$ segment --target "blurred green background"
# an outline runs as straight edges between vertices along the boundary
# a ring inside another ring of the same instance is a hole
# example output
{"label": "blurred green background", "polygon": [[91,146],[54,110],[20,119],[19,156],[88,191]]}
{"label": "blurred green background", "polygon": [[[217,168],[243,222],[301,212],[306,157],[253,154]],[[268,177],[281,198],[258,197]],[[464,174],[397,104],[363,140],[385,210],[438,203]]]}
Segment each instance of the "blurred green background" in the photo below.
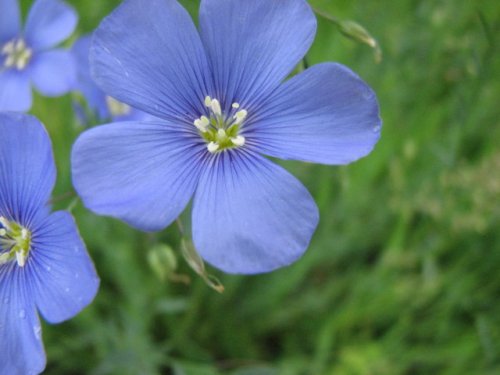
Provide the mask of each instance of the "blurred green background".
{"label": "blurred green background", "polygon": [[[96,217],[78,204],[73,210],[103,283],[95,302],[76,318],[59,326],[44,326],[44,339],[48,357],[47,374],[64,374],[285,375],[500,374],[500,176],[500,62],[499,55],[500,3],[494,0],[470,1],[463,0],[413,1],[311,0],[312,5],[342,20],[352,19],[365,26],[381,45],[384,59],[376,64],[372,49],[343,36],[334,24],[320,17],[318,34],[307,62],[337,61],[349,66],[368,82],[378,94],[384,123],[382,138],[372,154],[351,166],[333,167],[290,162],[283,164],[303,181],[318,202],[322,221],[305,256],[294,265],[270,274],[248,277],[224,275],[210,268],[226,287],[222,295],[209,288],[186,264],[179,252],[180,237],[175,225],[159,234],[142,234],[113,219]],[[55,197],[71,192],[69,156],[72,142],[82,129],[73,120],[70,96],[56,99],[35,98],[34,112],[46,125],[53,139],[59,174]],[[89,33],[120,1],[70,0],[81,16],[77,34]],[[147,259],[158,243],[170,245],[179,267],[164,280]],[[198,1],[186,0],[182,2],[196,18]],[[72,198],[57,200],[56,208],[66,208]],[[24,0],[23,7],[26,11],[32,1]],[[190,284],[181,283],[188,275]]]}

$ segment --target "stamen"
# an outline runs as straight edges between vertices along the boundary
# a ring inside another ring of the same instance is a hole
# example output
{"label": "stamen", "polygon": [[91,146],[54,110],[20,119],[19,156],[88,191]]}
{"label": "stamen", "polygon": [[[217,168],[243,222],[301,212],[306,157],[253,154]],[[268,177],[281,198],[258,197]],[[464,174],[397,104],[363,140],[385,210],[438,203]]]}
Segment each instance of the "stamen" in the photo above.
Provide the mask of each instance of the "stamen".
{"label": "stamen", "polygon": [[216,99],[212,99],[211,104],[211,108],[215,115],[217,116],[221,116],[222,114],[221,107],[219,101]]}
{"label": "stamen", "polygon": [[194,123],[197,129],[203,133],[207,132],[208,128],[209,124],[210,126],[210,122],[209,120],[206,116],[202,116],[201,118],[195,120]]}
{"label": "stamen", "polygon": [[245,109],[238,111],[233,117],[234,120],[235,118],[235,124],[239,125],[240,124],[244,121],[248,114],[248,113]]}
{"label": "stamen", "polygon": [[245,137],[239,135],[236,137],[231,138],[231,142],[236,146],[240,147],[244,145],[245,143]]}
{"label": "stamen", "polygon": [[3,46],[2,50],[2,54],[12,54],[14,52],[15,48],[15,46],[14,41],[10,41]]}
{"label": "stamen", "polygon": [[205,106],[207,107],[211,107],[212,100],[210,96],[206,96],[204,102]]}
{"label": "stamen", "polygon": [[232,108],[237,109],[240,107],[240,104],[235,102],[235,103],[232,104]]}
{"label": "stamen", "polygon": [[218,144],[214,142],[210,142],[209,144],[208,142],[207,148],[210,153],[214,153],[219,149],[219,145]]}
{"label": "stamen", "polygon": [[26,48],[26,45],[23,39],[19,39],[17,42],[16,48],[18,51],[23,50]]}
{"label": "stamen", "polygon": [[24,267],[26,263],[26,258],[27,258],[26,254],[22,251],[16,251],[15,256],[16,256],[16,260],[19,267]]}
{"label": "stamen", "polygon": [[26,67],[28,63],[31,58],[32,54],[31,50],[24,50],[19,56],[19,57],[16,63],[16,67],[18,70],[22,70]]}
{"label": "stamen", "polygon": [[11,231],[12,229],[9,222],[5,217],[1,216],[0,219],[0,223],[6,230]]}

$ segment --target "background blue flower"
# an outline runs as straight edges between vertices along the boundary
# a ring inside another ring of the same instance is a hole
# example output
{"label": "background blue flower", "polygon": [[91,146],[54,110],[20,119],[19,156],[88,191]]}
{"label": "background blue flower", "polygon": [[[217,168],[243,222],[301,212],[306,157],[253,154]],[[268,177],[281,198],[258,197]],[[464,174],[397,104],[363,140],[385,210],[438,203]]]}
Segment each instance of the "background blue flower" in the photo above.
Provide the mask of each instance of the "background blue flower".
{"label": "background blue flower", "polygon": [[98,289],[99,280],[71,215],[64,211],[49,213],[48,200],[55,182],[56,172],[49,138],[44,128],[33,116],[0,112],[0,200],[0,375],[9,375],[41,373],[45,366],[45,356],[41,339],[41,329],[37,309],[49,323],[58,323],[73,317],[92,301]]}
{"label": "background blue flower", "polygon": [[[85,99],[88,109],[81,103],[75,103],[76,109],[81,121],[85,124],[95,120],[100,121],[111,120],[115,121],[138,120],[150,119],[153,117],[146,113],[120,102],[105,94],[97,85],[91,76],[89,60],[89,56],[91,41],[91,35],[86,35],[79,38],[74,44],[72,48],[72,52],[76,65],[77,76],[75,89],[81,93]],[[90,113],[86,113],[89,109]]]}
{"label": "background blue flower", "polygon": [[316,19],[309,5],[303,0],[287,0],[277,3],[265,0],[205,0],[200,3],[200,35],[187,12],[174,0],[128,0],[103,22],[95,34],[91,57],[94,78],[109,95],[162,119],[156,121],[103,126],[84,133],[75,144],[72,159],[74,184],[87,207],[97,213],[115,216],[142,230],[159,230],[171,223],[183,210],[193,195],[193,241],[202,257],[216,267],[230,273],[253,273],[266,272],[289,264],[301,256],[307,247],[318,221],[317,207],[307,190],[290,174],[261,155],[329,164],[346,164],[367,155],[379,139],[381,124],[376,97],[371,89],[348,68],[332,63],[320,64],[282,83],[308,51],[316,31]]}
{"label": "background blue flower", "polygon": [[71,35],[77,23],[77,14],[70,6],[60,0],[37,0],[30,9],[24,30],[21,25],[20,7],[17,0],[0,0],[0,110],[28,111],[31,107],[32,101],[31,85],[33,84],[40,93],[47,96],[59,96],[69,91],[75,83],[75,69],[72,57],[68,50],[53,48]]}

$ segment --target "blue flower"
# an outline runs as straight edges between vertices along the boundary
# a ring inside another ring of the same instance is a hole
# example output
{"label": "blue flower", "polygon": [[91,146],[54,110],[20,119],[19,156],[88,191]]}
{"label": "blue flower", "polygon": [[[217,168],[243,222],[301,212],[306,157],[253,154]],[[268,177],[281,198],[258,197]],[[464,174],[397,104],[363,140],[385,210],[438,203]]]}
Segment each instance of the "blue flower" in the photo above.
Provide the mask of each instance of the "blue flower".
{"label": "blue flower", "polygon": [[74,146],[72,156],[73,182],[85,205],[94,212],[119,218],[139,229],[149,231],[159,230],[170,224],[184,209],[193,196],[192,227],[194,244],[202,257],[213,266],[230,273],[257,273],[270,271],[293,262],[303,254],[318,223],[318,210],[311,196],[299,181],[262,155],[327,164],[347,164],[368,154],[379,138],[381,123],[375,94],[361,79],[346,67],[333,63],[319,64],[283,82],[307,52],[315,37],[316,19],[306,0],[201,0],[199,34],[187,12],[174,0],[126,0],[96,30],[91,51],[91,64],[94,77],[103,90],[119,100],[160,118],[156,121],[113,124],[94,128],[82,134]]}
{"label": "blue flower", "polygon": [[37,311],[50,323],[58,323],[73,317],[93,300],[98,288],[99,281],[71,214],[64,211],[50,213],[47,203],[55,181],[56,172],[49,137],[41,124],[33,117],[26,115],[0,112],[0,203],[0,350],[1,356],[0,375],[19,375],[40,373],[45,368],[45,357],[41,336],[41,329]]}
{"label": "blue flower", "polygon": [[[73,46],[72,51],[76,64],[77,78],[75,89],[82,93],[87,102],[88,108],[91,112],[91,118],[97,119],[101,121],[106,120],[120,121],[135,120],[145,120],[153,117],[126,104],[120,102],[104,93],[96,84],[90,74],[89,53],[91,42],[91,36],[82,36],[77,40]],[[86,116],[85,109],[76,103],[77,109],[77,113],[81,114],[81,119],[83,123],[88,123],[90,119]]]}
{"label": "blue flower", "polygon": [[42,94],[46,96],[59,96],[69,91],[74,83],[75,75],[74,63],[70,52],[62,49],[53,48],[72,34],[77,22],[77,15],[74,10],[63,2],[58,0],[36,0],[29,13],[24,30],[21,26],[19,5],[17,0],[0,0],[0,110],[26,111],[31,108],[32,101],[31,84]]}

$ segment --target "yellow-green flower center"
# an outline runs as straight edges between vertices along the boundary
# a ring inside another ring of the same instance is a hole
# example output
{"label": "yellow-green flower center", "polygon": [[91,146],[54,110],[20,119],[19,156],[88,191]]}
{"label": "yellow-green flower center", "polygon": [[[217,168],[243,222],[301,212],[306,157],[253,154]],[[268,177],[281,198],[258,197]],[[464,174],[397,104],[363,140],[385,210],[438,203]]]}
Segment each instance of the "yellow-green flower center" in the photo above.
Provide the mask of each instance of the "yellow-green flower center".
{"label": "yellow-green flower center", "polygon": [[210,116],[202,116],[194,121],[194,125],[198,130],[200,134],[207,144],[207,150],[211,153],[221,152],[227,149],[242,147],[245,143],[245,137],[239,134],[244,121],[249,113],[244,109],[240,109],[239,103],[233,103],[231,112],[226,115],[222,113],[220,103],[217,99],[213,99],[209,96],[206,96],[204,103],[208,110]]}
{"label": "yellow-green flower center", "polygon": [[7,263],[15,259],[19,267],[24,267],[25,264],[31,249],[31,232],[24,227],[13,221],[9,221],[4,217],[0,216],[0,265]]}
{"label": "yellow-green flower center", "polygon": [[4,58],[3,63],[3,67],[8,69],[13,68],[18,70],[22,70],[26,68],[32,57],[32,50],[28,47],[23,39],[14,39],[4,44],[1,48],[0,54]]}

